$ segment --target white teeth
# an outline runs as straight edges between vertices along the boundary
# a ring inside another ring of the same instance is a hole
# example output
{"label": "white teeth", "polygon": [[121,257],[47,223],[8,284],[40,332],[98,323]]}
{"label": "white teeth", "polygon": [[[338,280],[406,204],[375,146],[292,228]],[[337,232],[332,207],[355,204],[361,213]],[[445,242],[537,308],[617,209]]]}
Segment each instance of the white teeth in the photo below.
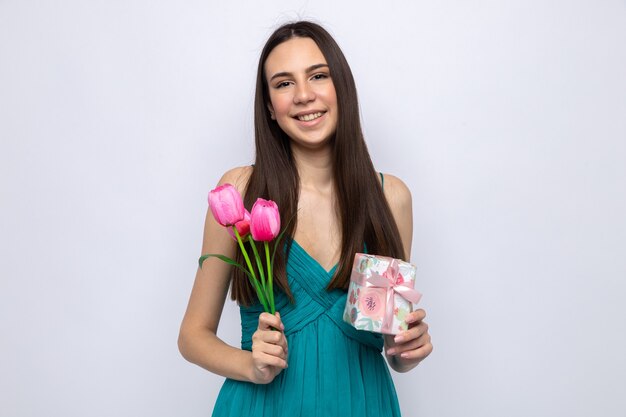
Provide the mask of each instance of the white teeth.
{"label": "white teeth", "polygon": [[301,121],[310,121],[318,118],[322,116],[322,112],[316,112],[318,113],[309,114],[296,117]]}

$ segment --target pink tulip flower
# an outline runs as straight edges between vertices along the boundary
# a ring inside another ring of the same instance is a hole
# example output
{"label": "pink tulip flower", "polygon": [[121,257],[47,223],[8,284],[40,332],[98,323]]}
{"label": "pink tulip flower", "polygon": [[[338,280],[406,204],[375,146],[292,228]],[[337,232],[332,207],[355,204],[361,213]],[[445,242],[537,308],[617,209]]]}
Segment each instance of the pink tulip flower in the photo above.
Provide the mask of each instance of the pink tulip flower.
{"label": "pink tulip flower", "polygon": [[242,198],[236,188],[230,184],[225,184],[217,187],[209,193],[208,199],[210,208],[214,217],[219,224],[226,227],[231,226],[244,219],[245,211]]}
{"label": "pink tulip flower", "polygon": [[258,198],[251,210],[250,229],[252,236],[255,241],[260,241],[267,242],[272,240],[279,234],[280,228],[280,217],[278,207],[274,201]]}
{"label": "pink tulip flower", "polygon": [[[236,228],[241,238],[244,239],[250,232],[250,220],[251,216],[247,209],[244,212],[244,219],[238,222],[234,225]],[[226,229],[233,239],[237,240],[237,239],[232,228],[231,226]]]}

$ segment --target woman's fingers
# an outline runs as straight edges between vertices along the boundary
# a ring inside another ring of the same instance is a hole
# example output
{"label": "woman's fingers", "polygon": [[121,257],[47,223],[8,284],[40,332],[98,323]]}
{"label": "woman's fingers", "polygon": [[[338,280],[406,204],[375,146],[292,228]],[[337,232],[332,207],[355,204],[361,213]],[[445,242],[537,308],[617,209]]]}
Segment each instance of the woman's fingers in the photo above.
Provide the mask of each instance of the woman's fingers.
{"label": "woman's fingers", "polygon": [[259,323],[258,330],[264,330],[277,329],[284,330],[284,325],[283,325],[278,312],[276,312],[276,315],[272,315],[266,312],[260,314],[259,319]]}
{"label": "woman's fingers", "polygon": [[264,312],[259,315],[258,327],[252,337],[252,358],[255,371],[255,376],[254,381],[261,383],[270,383],[279,372],[283,369],[287,368],[288,349],[286,337],[283,332],[284,326],[277,311],[275,315]]}
{"label": "woman's fingers", "polygon": [[288,366],[287,361],[283,358],[271,355],[264,352],[256,351],[255,353],[253,350],[253,360],[259,364],[263,364],[267,366],[272,366],[277,367],[285,370]]}
{"label": "woman's fingers", "polygon": [[268,343],[260,341],[258,342],[253,342],[253,352],[257,351],[260,352],[286,359],[287,353],[284,347],[280,345]]}
{"label": "woman's fingers", "polygon": [[397,355],[409,351],[417,349],[431,342],[431,339],[429,333],[425,333],[415,339],[410,340],[404,343],[398,344],[386,350],[387,355]]}
{"label": "woman's fingers", "polygon": [[265,312],[260,314],[259,319],[259,325],[257,330],[253,335],[253,350],[257,349],[268,354],[278,356],[285,359],[288,353],[288,348],[286,339],[284,333],[274,329],[284,329],[284,325],[283,325],[278,312],[274,315]]}
{"label": "woman's fingers", "polygon": [[431,345],[430,341],[415,349],[406,351],[401,353],[400,356],[405,359],[416,359],[421,361],[425,358],[432,352],[433,348],[432,343]]}
{"label": "woman's fingers", "polygon": [[428,324],[424,322],[418,322],[420,323],[410,325],[408,330],[402,332],[398,334],[394,337],[394,341],[396,344],[400,344],[408,342],[408,341],[416,339],[422,335],[428,332]]}
{"label": "woman's fingers", "polygon": [[256,339],[269,343],[276,344],[280,343],[284,336],[282,332],[275,330],[262,330],[258,329],[253,335],[253,341],[256,337]]}
{"label": "woman's fingers", "polygon": [[253,335],[253,342],[258,341],[280,346],[286,351],[287,349],[287,342],[284,333],[279,331],[273,330],[257,330]]}
{"label": "woman's fingers", "polygon": [[411,324],[408,330],[399,334],[394,337],[394,343],[385,351],[389,355],[397,355],[409,351],[417,349],[425,345],[430,343],[430,336],[428,333],[428,324],[422,321]]}
{"label": "woman's fingers", "polygon": [[408,330],[406,331],[404,335],[405,341],[415,339],[428,332],[429,327],[427,323],[422,321],[417,324],[410,326]]}
{"label": "woman's fingers", "polygon": [[415,323],[423,320],[426,316],[426,312],[422,309],[418,309],[410,313],[405,320],[407,324]]}
{"label": "woman's fingers", "polygon": [[397,359],[402,358],[402,365],[414,366],[430,355],[433,349],[430,336],[428,332],[428,324],[423,321],[426,316],[424,309],[419,309],[406,316],[405,321],[408,325],[408,329],[394,336],[388,335],[385,338],[385,353],[389,356],[395,356]]}

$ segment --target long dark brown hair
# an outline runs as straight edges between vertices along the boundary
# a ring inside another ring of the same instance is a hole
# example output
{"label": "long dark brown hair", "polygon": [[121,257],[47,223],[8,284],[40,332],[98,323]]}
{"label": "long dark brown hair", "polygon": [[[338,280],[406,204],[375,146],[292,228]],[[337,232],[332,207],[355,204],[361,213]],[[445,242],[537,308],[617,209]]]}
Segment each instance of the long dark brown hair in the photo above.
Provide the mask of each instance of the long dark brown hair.
{"label": "long dark brown hair", "polygon": [[[337,215],[341,226],[342,243],[339,264],[326,290],[338,288],[347,289],[355,252],[362,252],[366,246],[368,253],[403,258],[404,254],[397,226],[385,197],[362,134],[356,88],[350,68],[340,48],[328,32],[317,24],[305,20],[282,25],[270,36],[263,49],[258,64],[254,110],[256,157],[244,198],[244,204],[249,210],[258,197],[274,200],[278,205],[283,223],[295,216],[286,229],[285,237],[286,251],[277,250],[274,268],[275,287],[279,288],[293,301],[287,280],[285,266],[297,222],[297,210],[299,195],[299,176],[290,146],[290,139],[275,121],[271,119],[268,108],[270,100],[264,65],[269,54],[278,45],[295,37],[310,38],[317,44],[326,60],[336,93],[338,108],[338,120],[332,144],[333,173]],[[231,297],[242,305],[249,305],[256,300],[256,295],[246,276],[236,268],[231,287]],[[243,261],[242,256],[238,251],[238,260]]]}

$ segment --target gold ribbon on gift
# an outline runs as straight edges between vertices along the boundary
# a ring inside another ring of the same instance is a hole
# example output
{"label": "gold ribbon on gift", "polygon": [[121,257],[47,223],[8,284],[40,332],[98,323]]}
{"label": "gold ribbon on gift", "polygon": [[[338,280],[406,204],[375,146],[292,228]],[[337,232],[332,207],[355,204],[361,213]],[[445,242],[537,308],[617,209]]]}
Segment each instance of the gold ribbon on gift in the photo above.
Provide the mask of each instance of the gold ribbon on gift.
{"label": "gold ribbon on gift", "polygon": [[404,282],[404,278],[399,271],[398,259],[390,258],[390,262],[386,270],[382,275],[375,271],[368,275],[361,272],[353,271],[352,280],[361,286],[375,288],[386,288],[386,309],[381,331],[385,333],[392,333],[392,327],[395,305],[395,300],[394,293],[397,293],[405,299],[414,303],[418,303],[422,295],[421,293],[413,289],[414,282]]}

